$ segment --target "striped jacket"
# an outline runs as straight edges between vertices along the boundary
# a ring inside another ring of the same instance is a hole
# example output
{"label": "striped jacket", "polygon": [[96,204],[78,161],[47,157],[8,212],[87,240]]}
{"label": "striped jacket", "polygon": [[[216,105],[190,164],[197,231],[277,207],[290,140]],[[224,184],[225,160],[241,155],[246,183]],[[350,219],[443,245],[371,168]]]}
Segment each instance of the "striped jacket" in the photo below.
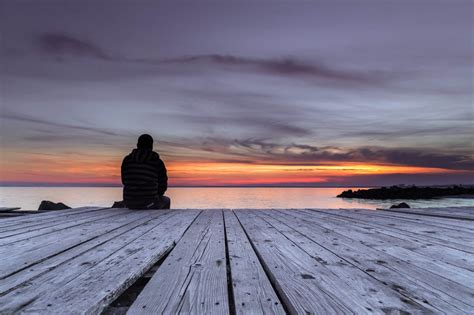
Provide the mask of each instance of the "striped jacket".
{"label": "striped jacket", "polygon": [[123,194],[124,201],[127,207],[133,209],[144,208],[159,196],[162,196],[167,189],[167,171],[165,166],[158,153],[148,150],[135,149],[123,159],[121,170],[122,184],[124,185]]}

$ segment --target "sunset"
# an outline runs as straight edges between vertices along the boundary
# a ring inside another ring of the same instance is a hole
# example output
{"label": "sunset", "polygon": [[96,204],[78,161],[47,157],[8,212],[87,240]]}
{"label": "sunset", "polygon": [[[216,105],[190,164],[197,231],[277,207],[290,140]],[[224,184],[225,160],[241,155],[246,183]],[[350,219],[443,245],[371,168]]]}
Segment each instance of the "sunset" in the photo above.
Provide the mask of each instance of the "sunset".
{"label": "sunset", "polygon": [[263,3],[232,4],[150,3],[142,5],[120,2],[110,6],[103,2],[42,3],[2,1],[2,129],[1,184],[38,183],[101,184],[120,185],[120,160],[135,144],[137,135],[148,132],[157,140],[156,148],[170,168],[170,185],[178,185],[310,185],[319,186],[419,184],[472,184],[474,163],[472,139],[473,128],[472,15],[469,2],[458,1],[454,6],[442,1],[399,4],[385,2],[337,5],[302,3],[297,5],[281,2],[269,7]]}
{"label": "sunset", "polygon": [[474,307],[474,0],[6,0],[0,0],[0,314],[79,315],[269,315],[473,314]]}
{"label": "sunset", "polygon": [[[353,185],[371,185],[371,180],[378,179],[379,183],[384,180],[401,181],[405,178],[416,175],[418,183],[428,183],[438,177],[447,176],[453,180],[463,177],[466,172],[461,170],[432,167],[410,166],[382,164],[362,164],[354,162],[321,162],[314,165],[295,162],[264,164],[260,162],[245,163],[239,162],[182,162],[168,162],[168,171],[174,176],[170,178],[170,184],[175,186],[317,186],[332,185],[336,186]],[[9,169],[4,171],[4,178],[6,182],[26,185],[30,184],[93,185],[120,185],[120,160],[114,161],[91,161],[87,159],[76,159],[68,163],[64,161],[63,157],[39,156],[32,158],[29,163],[36,165],[35,170],[30,170],[26,173],[22,173],[22,167],[27,161],[18,160],[11,163]]]}

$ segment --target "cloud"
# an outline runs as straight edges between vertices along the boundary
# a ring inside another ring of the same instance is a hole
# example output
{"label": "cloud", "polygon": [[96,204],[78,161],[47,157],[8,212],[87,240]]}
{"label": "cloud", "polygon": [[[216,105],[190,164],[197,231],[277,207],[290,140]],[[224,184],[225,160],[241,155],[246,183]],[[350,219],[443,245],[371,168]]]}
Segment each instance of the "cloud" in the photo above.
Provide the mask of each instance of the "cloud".
{"label": "cloud", "polygon": [[111,59],[102,49],[90,42],[83,40],[78,39],[72,36],[60,33],[44,33],[37,36],[36,40],[38,45],[42,51],[51,54],[59,56],[62,55],[83,56],[87,56],[107,60]]}
{"label": "cloud", "polygon": [[[448,152],[438,149],[401,147],[397,148],[387,148],[379,146],[344,147],[332,146],[318,146],[301,143],[283,143],[288,136],[306,136],[311,135],[311,130],[285,123],[268,121],[264,119],[241,116],[196,116],[188,114],[182,114],[177,117],[180,121],[190,124],[219,124],[228,128],[232,126],[256,131],[257,138],[236,138],[214,137],[164,138],[159,147],[167,157],[173,160],[184,160],[191,159],[197,161],[290,165],[321,165],[335,163],[352,162],[399,165],[438,168],[470,171],[474,170],[474,159],[470,153],[458,153]],[[137,136],[95,127],[56,122],[9,111],[4,111],[1,118],[28,123],[32,125],[42,125],[49,128],[56,127],[60,132],[51,133],[49,129],[40,133],[36,130],[34,135],[23,137],[25,141],[46,143],[52,141],[73,142],[83,138],[84,134],[78,132],[83,131],[97,135],[101,142],[113,145],[118,145],[118,140],[122,141]],[[283,142],[274,142],[278,138]]]}
{"label": "cloud", "polygon": [[[221,157],[227,161],[233,158],[250,163],[287,165],[322,165],[337,162],[352,162],[399,165],[474,171],[474,159],[471,155],[440,152],[435,149],[398,148],[370,147],[347,148],[331,146],[320,147],[303,144],[282,144],[269,142],[264,139],[236,139],[232,140],[207,138],[199,143],[182,143],[176,146],[182,147],[186,146],[196,152],[202,151],[207,152],[219,152]],[[215,157],[215,161],[221,162],[220,157]],[[166,150],[172,154],[172,150]]]}
{"label": "cloud", "polygon": [[293,77],[297,78],[301,77],[321,79],[341,82],[363,84],[379,84],[384,82],[390,77],[385,73],[376,71],[370,72],[344,71],[321,64],[309,63],[290,57],[278,59],[247,58],[229,55],[209,54],[211,55],[201,55],[181,57],[167,60],[168,63],[177,64],[201,64],[225,66],[243,70],[252,70],[278,76]]}
{"label": "cloud", "polygon": [[[8,111],[3,111],[1,117],[2,119],[6,119],[36,124],[44,125],[50,127],[57,127],[65,129],[69,129],[77,131],[86,131],[91,132],[102,135],[111,136],[124,136],[122,134],[104,129],[100,128],[69,124],[56,122],[49,120],[42,119],[22,114]],[[51,135],[47,135],[46,138],[51,137]]]}
{"label": "cloud", "polygon": [[236,113],[208,114],[204,115],[194,114],[179,114],[167,115],[157,114],[158,118],[160,117],[167,116],[183,123],[204,127],[209,126],[218,130],[223,129],[228,129],[232,127],[250,132],[254,132],[260,135],[271,135],[273,138],[299,136],[310,136],[313,132],[309,129],[299,126],[295,123],[285,122],[280,119],[278,115],[263,117],[257,115]]}
{"label": "cloud", "polygon": [[330,67],[321,63],[310,63],[291,57],[277,59],[265,58],[252,58],[229,55],[212,54],[206,55],[196,55],[165,59],[155,58],[130,58],[112,55],[105,53],[103,49],[91,42],[61,33],[44,33],[37,36],[37,43],[42,51],[57,56],[68,56],[90,57],[108,61],[155,65],[187,65],[192,64],[219,67],[227,67],[233,70],[257,72],[269,75],[291,78],[302,79],[315,79],[350,84],[366,84],[375,85],[382,84],[393,77],[393,74],[384,73],[379,71],[350,71],[338,69],[334,67]]}
{"label": "cloud", "polygon": [[[345,132],[339,135],[345,138],[363,138],[369,141],[374,139],[378,141],[394,141],[395,139],[402,138],[429,137],[435,138],[436,137],[445,137],[448,135],[456,135],[459,140],[462,135],[467,135],[472,133],[471,121],[468,121],[463,124],[459,123],[457,126],[437,127],[430,127],[413,125],[403,126],[395,128],[386,126],[382,127],[374,127],[370,130],[354,130],[349,132]],[[383,128],[389,129],[391,130],[380,130]]]}

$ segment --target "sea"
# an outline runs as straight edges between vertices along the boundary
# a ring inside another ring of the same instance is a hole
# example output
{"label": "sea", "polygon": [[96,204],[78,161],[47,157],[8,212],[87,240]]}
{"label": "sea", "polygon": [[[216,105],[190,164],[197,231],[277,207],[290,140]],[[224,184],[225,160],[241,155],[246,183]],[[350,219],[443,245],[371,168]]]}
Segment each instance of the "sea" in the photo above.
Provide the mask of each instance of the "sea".
{"label": "sea", "polygon": [[[406,202],[412,207],[424,208],[429,207],[440,207],[469,206],[474,207],[474,199],[458,198],[444,198],[424,200],[372,200],[337,198],[335,197],[343,191],[349,189],[360,189],[351,187],[339,188],[299,188],[260,187],[256,188],[240,187],[173,187],[168,189],[166,195],[172,199],[172,209],[213,209],[220,208],[239,209],[243,208],[262,209],[274,208],[281,209],[304,208],[364,208],[368,209],[387,208],[396,203]],[[55,202],[62,202],[71,207],[95,206],[102,207],[111,207],[114,201],[122,200],[122,188],[118,187],[0,187],[0,207],[21,207],[21,210],[37,210],[41,200],[49,200]]]}

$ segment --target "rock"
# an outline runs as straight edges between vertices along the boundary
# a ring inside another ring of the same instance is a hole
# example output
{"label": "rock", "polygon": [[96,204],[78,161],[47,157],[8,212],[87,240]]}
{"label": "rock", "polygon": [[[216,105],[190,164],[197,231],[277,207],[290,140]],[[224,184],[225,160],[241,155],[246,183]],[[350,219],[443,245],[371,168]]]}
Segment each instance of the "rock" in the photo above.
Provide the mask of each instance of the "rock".
{"label": "rock", "polygon": [[336,197],[343,198],[379,199],[430,199],[451,196],[469,195],[474,194],[474,186],[459,186],[455,185],[453,186],[444,186],[446,187],[438,186],[428,187],[406,186],[397,186],[385,187],[370,189],[360,189],[356,191],[348,190],[343,192]]}
{"label": "rock", "polygon": [[400,202],[397,206],[397,204],[393,205],[390,207],[391,209],[394,208],[410,208],[410,207],[407,203],[403,202],[401,204]]}
{"label": "rock", "polygon": [[124,202],[125,201],[115,201],[112,206],[111,208],[126,208],[126,206]]}
{"label": "rock", "polygon": [[43,200],[40,205],[38,209],[39,210],[58,210],[71,209],[71,208],[63,203],[59,202],[59,203],[50,202],[52,201]]}

